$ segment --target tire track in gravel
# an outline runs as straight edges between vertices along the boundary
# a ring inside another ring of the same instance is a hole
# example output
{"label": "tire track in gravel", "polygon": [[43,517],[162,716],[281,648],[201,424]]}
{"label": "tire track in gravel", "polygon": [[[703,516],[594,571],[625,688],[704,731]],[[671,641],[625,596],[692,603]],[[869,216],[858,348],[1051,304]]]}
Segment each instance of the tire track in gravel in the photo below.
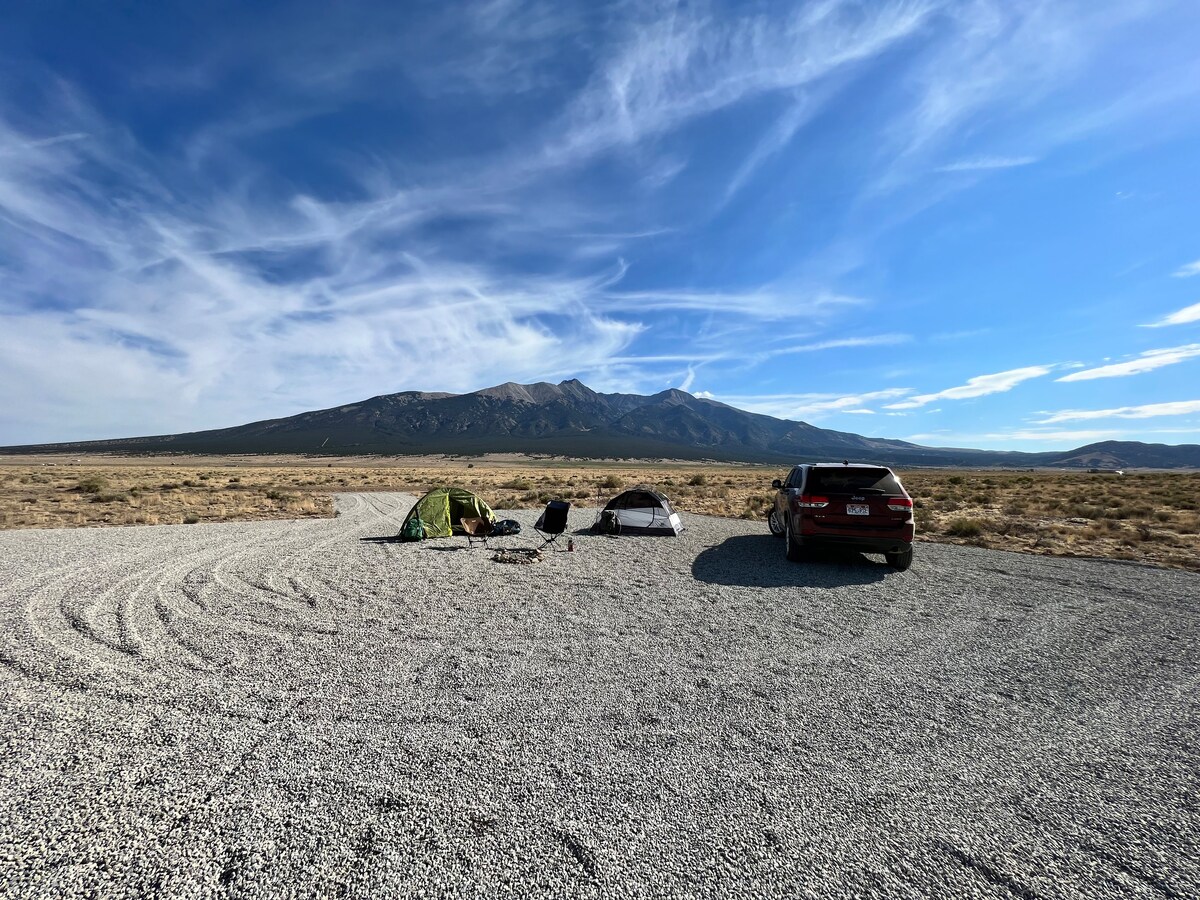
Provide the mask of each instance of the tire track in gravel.
{"label": "tire track in gravel", "polygon": [[[337,600],[350,599],[338,586],[325,582],[325,592],[316,593],[302,584],[305,560],[340,544],[354,543],[361,534],[376,527],[374,512],[380,512],[360,495],[337,495],[339,521],[335,527],[328,522],[296,522],[284,536],[284,547],[251,545],[221,558],[209,572],[202,572],[201,590],[237,612],[237,622],[246,623],[262,637],[273,640],[285,637],[288,641],[303,640],[305,635],[328,636],[335,628],[332,612]],[[205,593],[199,593],[196,599],[203,604]]]}
{"label": "tire track in gravel", "polygon": [[[75,558],[12,580],[0,592],[0,669],[19,677],[73,691],[96,693],[124,702],[166,702],[160,694],[163,685],[176,683],[179,669],[219,676],[225,687],[262,647],[274,645],[286,653],[299,640],[322,640],[337,631],[330,613],[335,600],[347,598],[328,581],[317,587],[303,585],[305,559],[378,528],[380,520],[393,524],[394,503],[366,501],[361,495],[337,495],[338,519],[222,526],[153,526],[163,540],[152,543],[129,538],[146,533],[144,528],[124,529],[113,549],[100,531],[89,533],[90,545],[76,551]],[[62,540],[65,532],[52,530],[50,540]]]}

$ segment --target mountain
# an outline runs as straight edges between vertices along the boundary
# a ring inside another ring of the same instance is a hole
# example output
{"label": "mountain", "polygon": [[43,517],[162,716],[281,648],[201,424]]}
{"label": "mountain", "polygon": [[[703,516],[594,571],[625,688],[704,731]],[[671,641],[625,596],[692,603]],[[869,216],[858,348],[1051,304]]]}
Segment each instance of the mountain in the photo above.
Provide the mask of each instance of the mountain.
{"label": "mountain", "polygon": [[0,448],[0,453],[134,453],[381,455],[444,453],[473,455],[488,452],[516,452],[592,457],[657,457],[766,462],[785,462],[812,458],[866,460],[902,465],[981,466],[1063,466],[1087,468],[1200,467],[1200,445],[1171,446],[1130,442],[1102,442],[1066,452],[1026,453],[926,447],[898,440],[876,439],[752,413],[673,389],[650,395],[596,393],[577,379],[558,383],[503,384],[466,394],[407,392],[377,396],[357,403],[224,429],[169,435]]}

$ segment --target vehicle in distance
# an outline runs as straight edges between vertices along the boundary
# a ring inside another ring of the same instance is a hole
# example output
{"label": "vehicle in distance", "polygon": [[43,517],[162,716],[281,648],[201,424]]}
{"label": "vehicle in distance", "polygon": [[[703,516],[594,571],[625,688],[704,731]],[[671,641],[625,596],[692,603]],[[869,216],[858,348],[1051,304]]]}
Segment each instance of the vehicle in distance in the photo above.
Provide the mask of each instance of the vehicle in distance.
{"label": "vehicle in distance", "polygon": [[826,547],[852,548],[862,552],[884,554],[889,565],[900,571],[908,569],[912,561],[914,532],[913,501],[894,473],[885,466],[857,464],[815,463],[794,466],[783,481],[776,479],[773,483],[776,493],[773,507],[767,516],[771,534],[786,539],[787,559],[800,562],[810,550]]}

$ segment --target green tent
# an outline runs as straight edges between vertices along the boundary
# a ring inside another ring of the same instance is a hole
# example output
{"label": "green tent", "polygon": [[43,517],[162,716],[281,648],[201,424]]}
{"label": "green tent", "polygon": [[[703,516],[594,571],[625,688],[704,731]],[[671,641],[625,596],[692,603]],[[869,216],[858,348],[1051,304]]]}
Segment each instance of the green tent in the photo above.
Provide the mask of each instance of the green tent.
{"label": "green tent", "polygon": [[496,517],[488,504],[469,491],[454,487],[440,487],[430,491],[417,502],[407,515],[399,535],[406,540],[418,540],[422,538],[436,538],[465,533],[460,524],[461,518],[486,518],[494,522]]}

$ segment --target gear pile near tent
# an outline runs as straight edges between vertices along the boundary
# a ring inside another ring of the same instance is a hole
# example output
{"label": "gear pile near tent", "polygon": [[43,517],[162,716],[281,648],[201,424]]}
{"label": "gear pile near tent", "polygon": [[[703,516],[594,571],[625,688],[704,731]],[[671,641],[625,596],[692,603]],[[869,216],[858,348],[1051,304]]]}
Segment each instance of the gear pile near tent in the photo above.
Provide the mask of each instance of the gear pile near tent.
{"label": "gear pile near tent", "polygon": [[597,529],[604,522],[616,522],[620,527],[614,531],[621,534],[678,536],[683,530],[681,519],[673,509],[669,500],[664,494],[648,487],[638,486],[620,494],[609,501],[597,522]]}
{"label": "gear pile near tent", "polygon": [[402,540],[420,540],[424,538],[448,537],[454,534],[466,534],[459,521],[464,518],[485,518],[494,523],[495,515],[488,504],[471,492],[461,488],[451,487],[440,487],[432,490],[419,499],[406,516],[399,535]]}

